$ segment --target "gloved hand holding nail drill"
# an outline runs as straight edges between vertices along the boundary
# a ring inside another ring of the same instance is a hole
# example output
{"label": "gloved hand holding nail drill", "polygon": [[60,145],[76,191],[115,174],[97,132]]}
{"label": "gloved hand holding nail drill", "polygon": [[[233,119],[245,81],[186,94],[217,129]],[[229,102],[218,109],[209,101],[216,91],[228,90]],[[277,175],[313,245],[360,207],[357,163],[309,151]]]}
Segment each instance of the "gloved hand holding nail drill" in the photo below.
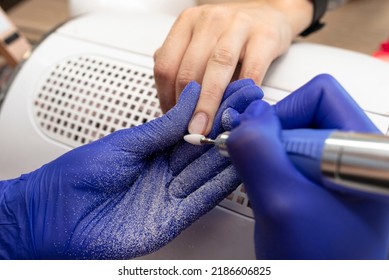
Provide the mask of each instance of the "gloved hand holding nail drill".
{"label": "gloved hand holding nail drill", "polygon": [[255,241],[257,258],[262,259],[386,259],[389,247],[389,203],[377,200],[340,193],[314,183],[301,174],[290,161],[281,140],[281,130],[303,128],[351,130],[359,132],[378,133],[377,129],[341,86],[331,77],[326,74],[317,77],[272,107],[263,101],[253,102],[241,116],[230,109],[228,114],[235,116],[234,127],[227,141],[228,149],[231,159],[246,187],[256,219]]}
{"label": "gloved hand holding nail drill", "polygon": [[[76,258],[99,259],[105,258],[114,259],[131,258],[152,252],[165,245],[202,215],[214,207],[240,183],[228,160],[219,155],[217,151],[208,147],[194,147],[182,141],[200,93],[200,85],[191,82],[185,89],[177,105],[165,115],[158,119],[134,128],[121,130],[92,143],[73,150],[35,171],[12,180],[0,181],[0,257],[16,259],[60,259]],[[251,101],[262,98],[262,92],[252,81],[242,80],[231,84],[228,88],[211,134],[214,136],[221,132],[221,114],[225,109],[230,107],[242,113]]]}

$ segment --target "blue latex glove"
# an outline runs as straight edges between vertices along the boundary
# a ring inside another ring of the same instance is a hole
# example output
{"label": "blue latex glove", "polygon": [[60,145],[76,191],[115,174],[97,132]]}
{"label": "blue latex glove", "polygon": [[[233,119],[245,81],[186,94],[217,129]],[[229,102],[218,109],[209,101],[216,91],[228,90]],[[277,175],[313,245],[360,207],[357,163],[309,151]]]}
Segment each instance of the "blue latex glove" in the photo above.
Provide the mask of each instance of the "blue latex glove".
{"label": "blue latex glove", "polygon": [[388,253],[389,233],[389,204],[378,201],[342,194],[315,184],[303,176],[293,165],[285,152],[280,139],[281,129],[306,128],[352,130],[361,132],[378,133],[377,129],[341,86],[330,76],[321,74],[274,106],[269,105],[262,101],[257,101],[250,105],[234,124],[241,124],[233,130],[227,142],[232,161],[245,185],[256,219],[255,240],[257,257],[261,259],[385,259]]}
{"label": "blue latex glove", "polygon": [[[92,143],[70,151],[52,162],[31,173],[12,180],[0,182],[0,257],[17,259],[82,258],[100,259],[104,258],[117,259],[131,258],[152,252],[165,245],[197,219],[215,206],[239,184],[239,180],[228,160],[221,157],[215,149],[195,148],[181,140],[185,133],[200,93],[200,86],[192,81],[185,89],[176,107],[160,118],[140,126],[119,131]],[[262,97],[262,91],[249,80],[242,80],[231,85],[227,90],[212,132],[213,137],[221,132],[221,116],[223,111],[230,107],[241,112],[254,100]]]}

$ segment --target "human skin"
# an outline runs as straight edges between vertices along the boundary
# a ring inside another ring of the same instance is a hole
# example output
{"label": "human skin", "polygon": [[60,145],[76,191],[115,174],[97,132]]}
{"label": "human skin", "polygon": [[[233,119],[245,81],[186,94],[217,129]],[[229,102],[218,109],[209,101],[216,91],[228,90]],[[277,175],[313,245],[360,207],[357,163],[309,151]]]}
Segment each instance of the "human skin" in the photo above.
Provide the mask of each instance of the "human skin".
{"label": "human skin", "polygon": [[250,78],[260,85],[271,62],[286,51],[294,38],[310,25],[313,12],[313,6],[310,0],[256,0],[254,1],[239,1],[220,4],[208,4],[190,8],[183,11],[176,20],[163,44],[154,54],[155,64],[154,71],[156,86],[159,96],[161,107],[164,112],[172,108],[178,99],[179,94],[189,81],[194,80],[202,85],[201,95],[188,128],[190,133],[208,134],[212,126],[214,118],[221,101],[224,90],[233,78]]}

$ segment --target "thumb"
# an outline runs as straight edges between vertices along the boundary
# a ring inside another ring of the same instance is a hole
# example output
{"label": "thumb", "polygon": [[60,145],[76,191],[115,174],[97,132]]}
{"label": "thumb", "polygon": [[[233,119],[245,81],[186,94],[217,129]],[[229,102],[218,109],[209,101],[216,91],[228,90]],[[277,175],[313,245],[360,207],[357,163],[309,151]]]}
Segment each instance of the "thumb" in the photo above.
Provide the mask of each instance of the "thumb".
{"label": "thumb", "polygon": [[173,145],[182,139],[183,135],[186,133],[188,124],[190,120],[200,94],[200,85],[195,82],[190,82],[185,88],[180,96],[177,105],[170,110],[163,116],[139,126],[121,131],[126,134],[126,139],[122,145],[125,147],[136,148],[136,152],[146,156],[165,149]]}
{"label": "thumb", "polygon": [[240,113],[236,110],[233,108],[229,107],[223,112],[222,117],[222,125],[224,130],[226,131],[230,131],[234,128],[238,126],[240,123]]}
{"label": "thumb", "polygon": [[[273,191],[279,187],[274,185],[274,177],[284,173],[285,177],[279,179],[280,186],[286,185],[282,180],[289,177],[287,173],[294,171],[294,169],[286,154],[280,139],[281,126],[273,107],[263,101],[257,101],[252,103],[240,117],[240,125],[232,130],[227,142],[228,149],[232,162],[245,185],[248,193],[251,198],[258,197],[265,197],[263,192],[266,192],[270,189],[263,186],[271,186]],[[253,200],[252,203],[255,209],[255,202],[260,203]]]}

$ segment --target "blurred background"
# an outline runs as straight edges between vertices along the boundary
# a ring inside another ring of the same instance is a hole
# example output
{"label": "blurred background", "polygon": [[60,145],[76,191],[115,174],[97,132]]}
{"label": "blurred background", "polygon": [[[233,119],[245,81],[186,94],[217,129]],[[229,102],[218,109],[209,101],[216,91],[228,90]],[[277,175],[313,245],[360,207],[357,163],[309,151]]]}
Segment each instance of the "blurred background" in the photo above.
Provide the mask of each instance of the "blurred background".
{"label": "blurred background", "polygon": [[[363,53],[370,55],[379,49],[381,44],[389,39],[389,0],[351,0],[350,2],[339,8],[333,11],[327,12],[323,20],[326,24],[325,28],[313,34],[306,38],[298,38],[297,41],[305,41],[318,43],[347,49]],[[30,42],[33,45],[38,43],[46,33],[65,21],[70,18],[69,5],[69,0],[0,0],[0,5],[7,13],[11,19]],[[200,4],[205,3],[226,2],[226,0],[197,0]]]}
{"label": "blurred background", "polygon": [[[353,50],[367,54],[371,54],[378,48],[381,43],[389,38],[389,0],[353,0],[342,7],[327,13],[323,21],[326,22],[325,28],[307,38],[301,38],[297,40],[314,42],[337,47]],[[59,24],[65,21],[70,17],[68,0],[0,0],[0,5],[28,39],[31,43],[36,44],[42,37],[46,33]],[[212,2],[224,2],[221,0],[200,0],[199,3]]]}

